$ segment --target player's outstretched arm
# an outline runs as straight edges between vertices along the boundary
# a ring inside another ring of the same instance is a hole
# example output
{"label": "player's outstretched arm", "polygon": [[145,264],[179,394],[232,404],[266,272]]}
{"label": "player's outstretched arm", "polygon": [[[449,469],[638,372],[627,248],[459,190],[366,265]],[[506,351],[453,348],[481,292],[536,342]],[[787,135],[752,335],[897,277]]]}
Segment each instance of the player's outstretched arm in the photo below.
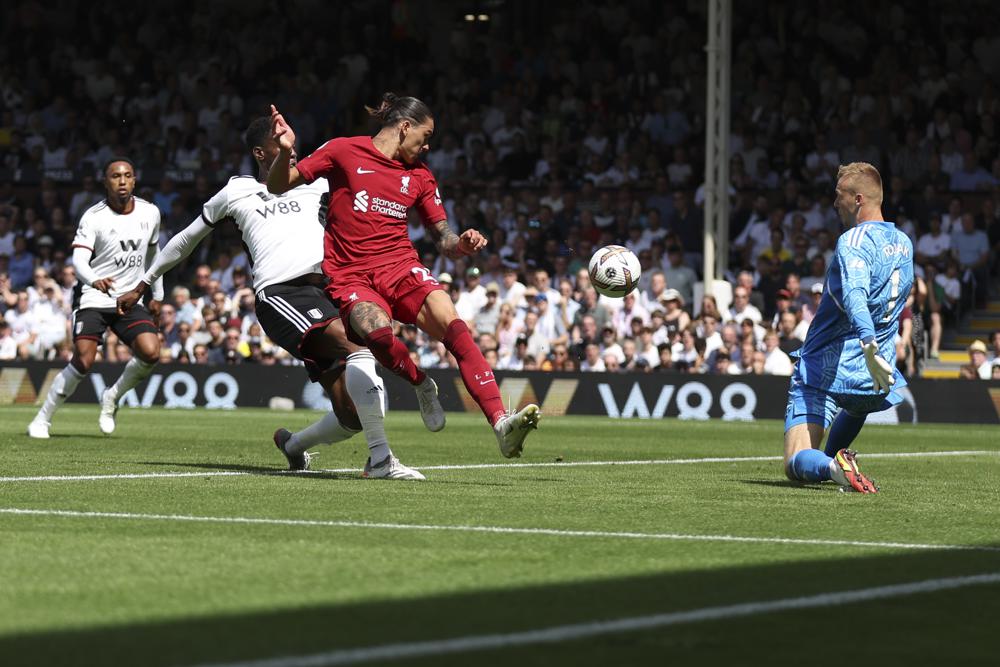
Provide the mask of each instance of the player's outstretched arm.
{"label": "player's outstretched arm", "polygon": [[487,245],[488,241],[481,233],[473,229],[466,230],[460,235],[455,234],[446,220],[440,220],[429,229],[435,244],[440,252],[450,259],[456,259],[476,253]]}
{"label": "player's outstretched arm", "polygon": [[[162,276],[191,254],[201,241],[213,231],[213,227],[206,224],[203,217],[199,216],[171,239],[163,249],[157,253],[142,280],[128,292],[120,296],[117,304],[119,313],[128,312],[145,294],[148,289],[158,281],[162,284]],[[158,300],[154,287],[153,300]],[[159,298],[162,299],[162,286]]]}
{"label": "player's outstretched arm", "polygon": [[271,106],[272,139],[279,145],[279,151],[269,170],[267,178],[267,187],[270,193],[281,194],[305,182],[296,167],[290,165],[291,156],[295,143],[295,135],[292,129],[274,105]]}

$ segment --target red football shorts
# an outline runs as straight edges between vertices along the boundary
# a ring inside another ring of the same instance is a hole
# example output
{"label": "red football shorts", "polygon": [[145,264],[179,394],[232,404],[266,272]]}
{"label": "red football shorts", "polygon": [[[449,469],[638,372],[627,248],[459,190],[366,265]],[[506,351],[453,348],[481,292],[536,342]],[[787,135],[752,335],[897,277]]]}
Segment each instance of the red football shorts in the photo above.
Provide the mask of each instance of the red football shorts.
{"label": "red football shorts", "polygon": [[405,261],[397,265],[389,265],[363,271],[345,271],[329,276],[330,281],[326,288],[327,294],[338,307],[340,316],[349,330],[350,315],[355,303],[372,302],[382,308],[391,318],[407,324],[415,323],[417,315],[428,295],[435,290],[444,290],[427,268],[417,262]]}

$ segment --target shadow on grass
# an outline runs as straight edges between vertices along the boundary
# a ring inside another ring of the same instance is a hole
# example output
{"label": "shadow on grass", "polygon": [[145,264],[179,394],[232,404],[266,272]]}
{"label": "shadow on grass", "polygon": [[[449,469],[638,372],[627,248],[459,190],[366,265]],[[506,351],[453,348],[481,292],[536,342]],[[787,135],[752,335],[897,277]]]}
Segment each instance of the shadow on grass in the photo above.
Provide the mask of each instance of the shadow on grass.
{"label": "shadow on grass", "polygon": [[284,477],[299,479],[328,479],[348,480],[360,478],[360,473],[335,472],[320,470],[303,472],[273,467],[213,462],[194,462],[142,461],[138,464],[156,467],[164,467],[173,469],[182,468],[192,468],[210,471],[235,472],[242,472],[250,475]]}
{"label": "shadow on grass", "polygon": [[731,481],[745,484],[787,489],[788,488],[812,491],[840,493],[835,484],[807,484],[795,481],[784,479],[748,479],[744,478],[738,479],[733,478]]}
{"label": "shadow on grass", "polygon": [[[561,625],[674,612],[1000,571],[1000,558],[990,553],[934,551],[870,555],[855,549],[831,549],[821,553],[827,558],[714,569],[708,564],[690,570],[503,589],[486,589],[397,600],[378,600],[186,618],[178,620],[0,637],[0,664],[9,667],[28,665],[183,665],[292,656],[393,643],[537,630]],[[997,644],[995,620],[1000,614],[1000,586],[990,585],[832,607],[807,608],[704,621],[534,645],[400,660],[392,664],[461,665],[573,665],[700,664],[704,665],[803,664],[797,637],[810,642],[810,664],[843,664],[845,649],[878,665],[951,664],[991,664]],[[428,565],[402,560],[391,577],[416,578]],[[830,626],[848,627],[844,645],[807,639],[828,636]],[[818,553],[814,546],[781,551],[790,558],[811,558]],[[492,583],[503,578],[498,568],[486,573]],[[675,542],[664,549],[674,555],[682,548]],[[516,562],[516,553],[505,553],[505,562]]]}

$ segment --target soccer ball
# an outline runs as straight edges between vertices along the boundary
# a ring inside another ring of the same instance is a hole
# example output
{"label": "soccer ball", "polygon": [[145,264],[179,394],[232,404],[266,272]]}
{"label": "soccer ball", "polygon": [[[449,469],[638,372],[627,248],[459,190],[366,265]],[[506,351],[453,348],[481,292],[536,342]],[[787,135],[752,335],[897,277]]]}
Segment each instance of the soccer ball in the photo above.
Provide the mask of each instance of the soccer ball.
{"label": "soccer ball", "polygon": [[627,248],[617,245],[608,245],[597,250],[592,257],[589,264],[589,274],[591,282],[597,292],[608,297],[620,298],[630,293],[637,287],[641,272],[641,267],[637,256]]}

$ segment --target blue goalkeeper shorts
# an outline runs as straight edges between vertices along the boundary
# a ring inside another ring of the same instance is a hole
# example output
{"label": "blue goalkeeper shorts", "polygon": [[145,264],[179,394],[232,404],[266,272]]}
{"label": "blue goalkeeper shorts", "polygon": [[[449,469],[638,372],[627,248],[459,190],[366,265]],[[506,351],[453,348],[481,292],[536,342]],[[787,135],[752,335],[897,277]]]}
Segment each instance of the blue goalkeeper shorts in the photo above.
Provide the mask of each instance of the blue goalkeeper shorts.
{"label": "blue goalkeeper shorts", "polygon": [[786,433],[791,427],[804,423],[822,424],[825,430],[829,428],[840,409],[846,410],[849,414],[860,417],[870,413],[882,411],[899,404],[903,401],[903,397],[894,389],[887,394],[859,394],[833,393],[814,387],[803,384],[796,373],[792,375],[786,410],[785,427]]}

